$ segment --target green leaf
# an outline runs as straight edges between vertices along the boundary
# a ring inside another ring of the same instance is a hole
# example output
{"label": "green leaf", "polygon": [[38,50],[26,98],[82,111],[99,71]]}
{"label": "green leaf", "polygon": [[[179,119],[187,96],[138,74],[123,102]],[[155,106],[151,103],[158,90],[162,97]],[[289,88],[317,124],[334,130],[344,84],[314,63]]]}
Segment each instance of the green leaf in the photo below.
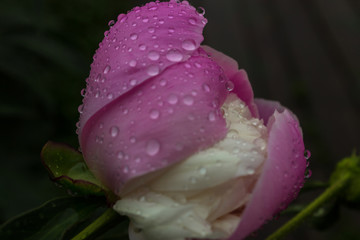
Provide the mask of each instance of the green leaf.
{"label": "green leaf", "polygon": [[53,180],[58,183],[69,189],[70,193],[77,195],[95,195],[99,196],[103,195],[108,192],[107,188],[100,183],[90,171],[84,161],[81,153],[70,147],[66,145],[52,142],[48,141],[43,148],[41,153],[42,161],[45,166],[48,170],[52,179]]}
{"label": "green leaf", "polygon": [[5,240],[21,239],[22,240],[58,240],[62,239],[67,230],[78,223],[92,216],[95,210],[104,204],[104,199],[88,199],[77,197],[63,197],[47,202],[38,208],[31,210],[4,223],[0,228],[0,239]]}
{"label": "green leaf", "polygon": [[346,174],[350,174],[350,180],[342,196],[342,199],[345,200],[345,203],[356,208],[360,208],[360,157],[353,153],[352,156],[342,159],[337,165],[336,169],[332,175],[330,179],[330,184],[337,181],[337,179]]}

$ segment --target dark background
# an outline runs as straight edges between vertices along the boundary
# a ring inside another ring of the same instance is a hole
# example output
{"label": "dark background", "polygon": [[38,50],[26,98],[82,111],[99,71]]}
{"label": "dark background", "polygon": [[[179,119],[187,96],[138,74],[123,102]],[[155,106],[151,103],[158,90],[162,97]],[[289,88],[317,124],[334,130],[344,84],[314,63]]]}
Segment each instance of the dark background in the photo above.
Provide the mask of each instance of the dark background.
{"label": "dark background", "polygon": [[[256,97],[278,100],[291,109],[299,117],[304,133],[306,147],[311,150],[312,181],[318,180],[327,181],[337,161],[350,154],[355,149],[360,150],[360,93],[360,0],[209,0],[205,1],[193,0],[192,5],[205,7],[209,22],[205,29],[205,43],[231,56],[239,62],[239,66],[247,70]],[[107,23],[119,14],[147,1],[108,0],[104,1],[70,0],[55,1],[47,0],[2,0],[0,10],[0,77],[1,81],[0,104],[1,127],[0,204],[0,223],[13,216],[38,205],[49,199],[66,193],[53,185],[40,161],[39,155],[42,147],[48,140],[68,143],[74,147],[78,146],[75,127],[78,117],[77,107],[81,102],[80,90],[85,86],[85,80],[89,73],[92,56],[103,36],[103,32],[108,29]],[[286,239],[360,239],[359,218],[360,212],[341,207],[339,221],[325,232],[314,230],[306,223]],[[285,216],[266,225],[256,237],[261,239],[284,222]],[[309,194],[302,194],[299,201],[307,202],[322,191]]]}

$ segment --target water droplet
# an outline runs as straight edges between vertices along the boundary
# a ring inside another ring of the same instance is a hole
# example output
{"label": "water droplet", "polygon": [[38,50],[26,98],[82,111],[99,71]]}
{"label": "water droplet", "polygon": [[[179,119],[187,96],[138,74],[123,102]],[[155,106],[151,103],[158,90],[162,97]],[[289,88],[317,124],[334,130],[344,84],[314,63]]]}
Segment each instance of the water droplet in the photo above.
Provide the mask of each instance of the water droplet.
{"label": "water droplet", "polygon": [[205,92],[210,92],[210,88],[208,84],[204,84],[203,83],[202,88]]}
{"label": "water droplet", "polygon": [[194,98],[191,96],[188,95],[184,97],[183,102],[184,104],[189,106],[193,105],[194,101]]}
{"label": "water droplet", "polygon": [[186,39],[188,40],[184,40],[182,43],[182,48],[189,51],[192,51],[196,49],[196,45],[195,41],[191,39]]}
{"label": "water droplet", "polygon": [[84,109],[84,105],[82,103],[80,106],[79,104],[78,111],[81,115],[82,114]]}
{"label": "water droplet", "polygon": [[115,21],[113,20],[111,20],[108,22],[108,26],[111,28],[115,23]]}
{"label": "water droplet", "polygon": [[214,122],[216,120],[216,116],[214,112],[210,112],[208,116],[208,118],[210,122]]}
{"label": "water droplet", "polygon": [[312,174],[312,171],[310,169],[306,169],[305,176],[306,179],[310,178]]}
{"label": "water droplet", "polygon": [[198,7],[196,10],[200,15],[204,15],[205,13],[205,9],[202,7]]}
{"label": "water droplet", "polygon": [[112,126],[110,129],[109,134],[110,132],[111,137],[115,137],[118,136],[119,130],[120,129],[116,126]]}
{"label": "water droplet", "polygon": [[159,59],[160,58],[160,54],[158,52],[154,51],[150,51],[148,54],[148,58],[153,61],[155,61]]}
{"label": "water droplet", "polygon": [[111,93],[110,92],[107,96],[107,97],[110,101],[113,97],[113,94]]}
{"label": "water droplet", "polygon": [[86,93],[86,90],[87,89],[83,88],[80,93],[81,93],[81,96],[84,97],[85,97]]}
{"label": "water droplet", "polygon": [[127,20],[127,16],[125,14],[121,14],[117,16],[119,17],[117,18],[120,23],[122,23]]}
{"label": "water droplet", "polygon": [[305,150],[304,155],[305,159],[308,160],[311,156],[311,152],[309,150]]}
{"label": "water droplet", "polygon": [[165,79],[161,79],[159,83],[161,87],[162,86],[166,86],[167,82]]}
{"label": "water droplet", "polygon": [[110,71],[111,67],[108,65],[106,65],[103,71],[104,74],[106,74]]}
{"label": "water droplet", "polygon": [[199,169],[200,176],[201,175],[205,175],[207,173],[207,169],[203,167]]}
{"label": "water droplet", "polygon": [[247,174],[249,175],[253,175],[255,172],[256,171],[252,168],[247,168]]}
{"label": "water droplet", "polygon": [[135,86],[137,84],[137,80],[135,79],[131,79],[129,83],[131,87],[132,86]]}
{"label": "water droplet", "polygon": [[139,36],[135,33],[134,33],[130,35],[130,39],[132,40],[136,40],[138,37]]}
{"label": "water droplet", "polygon": [[130,167],[126,166],[123,168],[123,171],[126,175],[129,171],[129,168]]}
{"label": "water droplet", "polygon": [[168,97],[168,103],[173,105],[177,104],[178,100],[178,97],[176,95],[172,94]]}
{"label": "water droplet", "polygon": [[187,21],[192,25],[195,25],[196,23],[196,19],[195,18],[191,18]]}
{"label": "water droplet", "polygon": [[183,56],[180,51],[176,50],[170,50],[166,55],[166,57],[169,61],[174,62],[180,62],[183,58]]}
{"label": "water droplet", "polygon": [[135,60],[131,60],[129,63],[130,68],[131,67],[135,67],[137,65],[137,61]]}
{"label": "water droplet", "polygon": [[146,150],[147,154],[150,156],[155,156],[160,150],[160,143],[156,140],[151,140],[147,143]]}
{"label": "water droplet", "polygon": [[136,142],[136,138],[133,136],[132,137],[131,136],[129,140],[131,143],[135,143]]}
{"label": "water droplet", "polygon": [[158,75],[160,70],[158,66],[157,65],[154,65],[150,66],[147,70],[147,74],[150,76],[154,76]]}
{"label": "water droplet", "polygon": [[140,44],[139,46],[139,50],[144,51],[146,50],[146,46],[144,44]]}
{"label": "water droplet", "polygon": [[234,83],[231,81],[227,81],[225,85],[227,90],[230,91],[232,91],[234,88]]}
{"label": "water droplet", "polygon": [[125,154],[121,151],[120,150],[117,154],[117,158],[119,159],[123,159],[124,155]]}
{"label": "water droplet", "polygon": [[154,119],[158,119],[160,115],[160,112],[158,110],[154,109],[153,108],[150,112],[150,118],[156,120]]}
{"label": "water droplet", "polygon": [[155,28],[153,27],[149,27],[148,30],[149,33],[154,33],[155,32]]}
{"label": "water droplet", "polygon": [[175,29],[171,27],[168,29],[169,34],[170,33],[174,33],[175,31]]}

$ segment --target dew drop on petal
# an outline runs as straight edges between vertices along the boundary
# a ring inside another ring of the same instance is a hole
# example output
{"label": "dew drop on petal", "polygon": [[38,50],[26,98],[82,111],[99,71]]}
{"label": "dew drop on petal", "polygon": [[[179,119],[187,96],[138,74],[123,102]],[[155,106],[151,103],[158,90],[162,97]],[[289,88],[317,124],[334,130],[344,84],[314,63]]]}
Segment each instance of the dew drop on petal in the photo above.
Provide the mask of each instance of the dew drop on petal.
{"label": "dew drop on petal", "polygon": [[178,97],[176,95],[172,94],[171,94],[168,99],[168,103],[174,105],[178,102]]}
{"label": "dew drop on petal", "polygon": [[206,83],[202,85],[202,89],[206,92],[210,92],[210,88],[208,84],[207,85]]}
{"label": "dew drop on petal", "polygon": [[103,73],[106,74],[110,71],[111,67],[108,65],[104,68]]}
{"label": "dew drop on petal", "polygon": [[147,74],[150,76],[154,76],[158,75],[160,70],[158,66],[157,65],[154,65],[150,66],[147,70]]}
{"label": "dew drop on petal", "polygon": [[174,62],[180,62],[183,58],[183,56],[180,51],[176,50],[170,50],[166,55],[166,57],[169,61]]}
{"label": "dew drop on petal", "polygon": [[135,86],[137,84],[137,80],[135,79],[131,79],[129,83],[130,83],[131,86]]}
{"label": "dew drop on petal", "polygon": [[200,15],[204,15],[205,13],[205,9],[202,7],[198,7],[196,10]]}
{"label": "dew drop on petal", "polygon": [[191,51],[196,49],[196,45],[195,41],[191,39],[186,39],[188,40],[184,40],[182,43],[182,48],[186,50]]}
{"label": "dew drop on petal", "polygon": [[195,18],[191,18],[187,21],[192,25],[195,25],[196,23],[196,19]]}
{"label": "dew drop on petal", "polygon": [[119,151],[116,156],[117,156],[118,159],[123,159],[124,155],[125,154],[121,151]]}
{"label": "dew drop on petal", "polygon": [[201,167],[199,170],[200,175],[204,175],[208,172],[207,171],[205,167]]}
{"label": "dew drop on petal", "polygon": [[158,52],[154,51],[150,51],[148,54],[148,58],[153,61],[155,61],[159,59],[160,58],[160,54]]}
{"label": "dew drop on petal", "polygon": [[208,118],[210,122],[214,122],[216,120],[216,116],[214,112],[210,112],[208,116]]}
{"label": "dew drop on petal", "polygon": [[154,119],[158,119],[160,115],[160,112],[158,110],[154,109],[153,108],[150,112],[150,118],[156,120]]}
{"label": "dew drop on petal", "polygon": [[135,33],[134,33],[130,35],[130,39],[132,40],[136,40],[138,37],[139,36]]}
{"label": "dew drop on petal", "polygon": [[145,51],[146,50],[146,46],[144,44],[140,44],[139,47],[140,52],[141,51]]}
{"label": "dew drop on petal", "polygon": [[147,154],[150,156],[155,156],[160,150],[160,143],[156,140],[151,140],[147,143],[146,150]]}
{"label": "dew drop on petal", "polygon": [[194,101],[194,98],[193,97],[188,95],[189,96],[185,96],[183,100],[183,103],[188,106],[189,106],[193,105]]}
{"label": "dew drop on petal", "polygon": [[227,81],[225,85],[227,90],[230,92],[231,91],[234,89],[234,83],[231,81]]}
{"label": "dew drop on petal", "polygon": [[111,137],[117,137],[119,133],[119,128],[116,126],[112,126],[110,129],[109,134],[110,132]]}
{"label": "dew drop on petal", "polygon": [[305,150],[304,155],[305,159],[308,160],[311,156],[311,152],[309,150]]}
{"label": "dew drop on petal", "polygon": [[137,61],[135,60],[131,60],[129,63],[130,68],[131,67],[135,67],[137,65]]}

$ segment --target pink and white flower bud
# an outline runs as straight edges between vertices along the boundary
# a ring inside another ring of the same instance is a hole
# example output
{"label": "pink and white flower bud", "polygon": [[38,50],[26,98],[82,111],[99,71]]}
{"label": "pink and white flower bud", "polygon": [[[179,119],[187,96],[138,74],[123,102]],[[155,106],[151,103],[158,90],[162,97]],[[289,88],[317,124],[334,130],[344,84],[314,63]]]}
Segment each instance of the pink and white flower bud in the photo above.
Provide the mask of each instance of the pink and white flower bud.
{"label": "pink and white flower bud", "polygon": [[119,15],[118,20],[106,33],[95,55],[88,80],[79,123],[79,140],[84,157],[90,169],[99,180],[120,198],[113,207],[117,212],[129,216],[131,221],[129,232],[131,240],[190,239],[242,239],[257,229],[267,220],[286,207],[299,191],[303,181],[306,164],[301,128],[295,115],[278,103],[265,100],[254,100],[252,88],[244,70],[239,70],[236,61],[209,47],[200,45],[203,39],[202,32],[207,20],[187,2],[170,1],[166,2],[151,2],[142,7],[137,7],[128,13]]}

